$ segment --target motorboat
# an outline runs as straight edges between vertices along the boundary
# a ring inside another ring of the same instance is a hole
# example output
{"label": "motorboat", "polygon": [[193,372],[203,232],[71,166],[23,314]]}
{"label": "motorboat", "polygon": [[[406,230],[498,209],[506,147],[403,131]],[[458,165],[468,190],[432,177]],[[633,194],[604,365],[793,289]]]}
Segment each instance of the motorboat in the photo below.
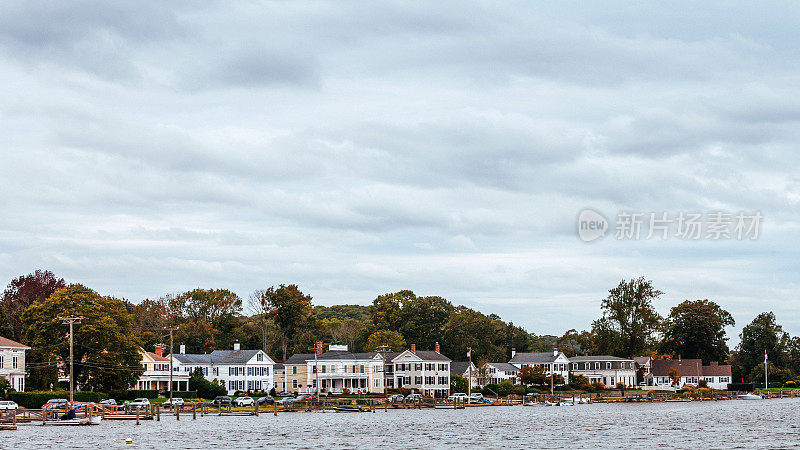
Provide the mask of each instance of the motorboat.
{"label": "motorboat", "polygon": [[750,393],[746,394],[740,394],[737,398],[744,400],[760,400],[764,398],[761,395],[753,393]]}

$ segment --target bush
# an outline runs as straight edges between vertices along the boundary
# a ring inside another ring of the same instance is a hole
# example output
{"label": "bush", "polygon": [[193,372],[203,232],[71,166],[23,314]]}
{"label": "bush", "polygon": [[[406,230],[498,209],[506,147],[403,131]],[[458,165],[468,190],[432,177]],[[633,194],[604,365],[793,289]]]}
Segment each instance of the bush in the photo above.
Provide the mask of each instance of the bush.
{"label": "bush", "polygon": [[[30,409],[37,409],[44,405],[48,400],[60,398],[69,399],[69,392],[65,391],[35,391],[31,392],[13,392],[9,393],[9,399],[17,403],[22,407]],[[74,393],[74,400],[77,402],[98,402],[108,397],[104,394],[97,392],[79,391]]]}
{"label": "bush", "polygon": [[514,393],[514,385],[509,380],[505,380],[497,385],[497,389],[495,391],[498,395],[503,396],[507,396]]}
{"label": "bush", "polygon": [[750,392],[754,390],[754,388],[753,383],[730,383],[727,387],[728,392],[729,391],[745,391]]}
{"label": "bush", "polygon": [[601,392],[605,390],[605,385],[601,382],[593,382],[595,383],[591,383],[589,387],[590,387],[589,392]]}
{"label": "bush", "polygon": [[784,383],[784,387],[789,388],[796,388],[798,384],[796,381],[790,380]]}

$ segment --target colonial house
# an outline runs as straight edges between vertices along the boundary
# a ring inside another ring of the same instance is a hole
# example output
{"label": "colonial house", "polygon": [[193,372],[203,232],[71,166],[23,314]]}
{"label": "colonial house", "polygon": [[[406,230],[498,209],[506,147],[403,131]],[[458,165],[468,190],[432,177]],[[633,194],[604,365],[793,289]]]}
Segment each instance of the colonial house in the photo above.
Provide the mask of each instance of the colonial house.
{"label": "colonial house", "polygon": [[482,387],[480,372],[473,362],[466,361],[450,361],[450,371],[451,375],[458,375],[463,377],[469,381],[472,387]]}
{"label": "colonial house", "polygon": [[[144,368],[144,371],[136,383],[136,389],[143,390],[151,390],[168,391],[170,378],[170,359],[163,356],[162,346],[156,344],[154,352],[148,352],[140,348],[141,358],[141,363]],[[173,390],[188,390],[189,380],[189,373],[183,372],[174,372],[172,376],[173,386]]]}
{"label": "colonial house", "polygon": [[544,373],[548,376],[552,373],[561,375],[567,384],[569,381],[569,359],[561,352],[555,349],[551,352],[521,353],[512,350],[512,357],[508,363],[519,369],[523,367],[532,367],[537,366],[544,369]]}
{"label": "colonial house", "polygon": [[439,344],[436,343],[434,351],[417,351],[415,343],[411,345],[409,349],[399,353],[386,353],[386,368],[387,388],[416,390],[423,394],[438,397],[444,397],[450,394],[450,369],[451,359],[441,354]]}
{"label": "colonial house", "polygon": [[383,393],[384,389],[383,370],[382,372],[383,360],[381,354],[375,352],[359,353],[350,352],[347,345],[330,345],[327,352],[322,353],[322,343],[318,342],[315,347],[316,354],[296,354],[287,359],[285,363],[281,381],[281,387],[288,392],[317,393],[317,383],[319,383],[319,392],[338,394],[347,391],[354,393]]}
{"label": "colonial house", "polygon": [[19,392],[24,392],[26,372],[25,365],[25,352],[31,348],[11,340],[0,336],[0,376],[8,381],[13,389]]}
{"label": "colonial house", "polygon": [[498,384],[504,381],[510,381],[514,384],[518,384],[518,378],[517,376],[518,368],[512,364],[506,363],[487,363],[487,375],[489,383]]}
{"label": "colonial house", "polygon": [[[731,365],[723,365],[713,362],[709,365],[703,367],[701,359],[680,359],[675,360],[671,359],[657,359],[651,361],[653,380],[653,384],[655,388],[668,390],[679,389],[685,385],[698,385],[700,380],[704,380],[711,389],[727,389],[727,385],[731,382]],[[671,376],[675,372],[678,378],[675,386]]]}
{"label": "colonial house", "polygon": [[569,358],[570,364],[570,369],[573,375],[583,375],[590,383],[594,383],[598,382],[602,383],[607,387],[614,387],[619,383],[623,383],[625,386],[632,387],[636,386],[636,366],[634,360],[611,356],[576,356]]}
{"label": "colonial house", "polygon": [[652,358],[648,356],[641,356],[639,357],[634,357],[633,359],[636,365],[637,371],[637,385],[644,386],[653,386],[653,378],[652,374],[651,365]]}
{"label": "colonial house", "polygon": [[273,387],[273,370],[274,362],[263,350],[242,350],[238,342],[234,344],[233,350],[216,350],[209,354],[186,354],[184,344],[180,348],[180,353],[172,355],[174,359],[173,366],[174,373],[184,373],[188,375],[197,369],[201,370],[205,378],[210,381],[215,381],[226,387],[229,395],[233,395],[236,391],[270,391]]}

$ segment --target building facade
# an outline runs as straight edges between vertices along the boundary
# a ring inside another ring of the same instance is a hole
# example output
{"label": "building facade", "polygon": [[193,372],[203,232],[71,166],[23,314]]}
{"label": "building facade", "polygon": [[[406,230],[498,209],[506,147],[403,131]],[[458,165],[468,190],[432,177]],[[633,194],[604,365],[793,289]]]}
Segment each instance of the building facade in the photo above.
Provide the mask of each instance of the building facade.
{"label": "building facade", "polygon": [[[154,352],[148,352],[140,348],[141,358],[141,363],[145,370],[136,382],[136,389],[141,390],[151,390],[168,391],[170,378],[170,359],[162,355],[162,347],[157,345]],[[189,372],[174,371],[172,375],[172,390],[188,390],[189,380]]]}
{"label": "building facade", "polygon": [[25,392],[26,363],[25,352],[31,348],[11,340],[0,336],[0,376],[8,381],[13,389],[19,392]]}
{"label": "building facade", "polygon": [[316,359],[314,353],[293,355],[285,361],[281,385],[282,389],[289,392],[310,393],[317,393],[317,383],[319,383],[319,393],[331,393],[340,394],[344,392],[357,393],[383,393],[385,388],[382,368],[383,364],[383,357],[377,352],[357,353],[350,352],[347,345],[330,345],[327,352],[322,352],[322,343],[316,343]]}
{"label": "building facade", "polygon": [[470,383],[471,387],[482,387],[484,383],[481,383],[479,371],[475,364],[468,361],[450,361],[450,369],[451,375],[458,375],[464,377]]}
{"label": "building facade", "polygon": [[518,384],[518,378],[517,376],[518,368],[512,364],[506,363],[487,363],[487,370],[489,383],[498,384],[504,381],[509,381],[514,384]]}
{"label": "building facade", "polygon": [[618,383],[622,383],[627,387],[633,387],[637,385],[636,364],[634,360],[610,356],[576,356],[569,358],[572,375],[582,375],[591,383],[601,382],[608,388],[614,388]]}
{"label": "building facade", "polygon": [[218,383],[226,388],[229,395],[233,395],[238,391],[270,391],[274,386],[273,370],[274,362],[263,350],[241,350],[240,345],[236,343],[233,350],[216,350],[209,354],[184,354],[184,346],[181,346],[181,352],[173,355],[173,372],[181,372],[188,375],[199,369],[207,380]]}
{"label": "building facade", "polygon": [[[727,389],[727,385],[732,382],[731,365],[723,365],[713,362],[707,366],[703,366],[701,359],[656,359],[651,361],[653,380],[653,388],[657,389],[672,390],[679,389],[686,385],[692,385],[697,386],[703,379],[709,388],[718,389]],[[677,380],[673,380],[673,375],[677,376]]]}
{"label": "building facade", "polygon": [[569,359],[561,352],[554,349],[553,352],[519,353],[512,351],[512,357],[508,363],[514,366],[519,370],[523,367],[532,367],[537,366],[544,369],[544,373],[548,376],[553,373],[560,375],[564,378],[565,383],[569,383]]}
{"label": "building facade", "polygon": [[410,349],[400,353],[386,353],[386,378],[387,388],[415,390],[424,395],[439,397],[445,397],[449,395],[450,389],[450,359],[440,353],[439,344],[437,343],[434,351],[417,351],[413,343]]}

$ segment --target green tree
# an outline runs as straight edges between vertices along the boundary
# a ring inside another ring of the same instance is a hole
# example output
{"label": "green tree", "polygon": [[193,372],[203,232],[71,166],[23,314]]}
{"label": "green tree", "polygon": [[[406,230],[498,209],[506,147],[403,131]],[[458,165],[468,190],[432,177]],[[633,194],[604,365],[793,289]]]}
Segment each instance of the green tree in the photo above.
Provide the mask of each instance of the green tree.
{"label": "green tree", "polygon": [[469,385],[468,380],[464,377],[460,375],[456,374],[451,374],[450,376],[451,384],[450,388],[452,393],[465,393],[469,390]]}
{"label": "green tree", "polygon": [[218,396],[226,395],[227,391],[226,388],[219,384],[208,380],[204,377],[201,368],[197,368],[190,374],[189,385],[189,390],[196,390],[198,398],[207,399],[213,399]]}
{"label": "green tree", "polygon": [[12,339],[24,343],[26,339],[26,329],[22,320],[22,315],[27,308],[34,303],[44,301],[56,290],[66,286],[64,279],[56,277],[50,270],[37,270],[33,273],[18,277],[11,281],[4,292],[0,305],[5,321],[0,327],[5,326],[11,334],[2,334]]}
{"label": "green tree", "polygon": [[587,331],[578,332],[574,328],[564,333],[558,340],[556,344],[557,348],[561,351],[568,357],[570,357],[593,351],[594,347],[594,341],[592,333]]}
{"label": "green tree", "polygon": [[621,334],[609,318],[605,317],[601,317],[592,323],[592,329],[591,333],[593,346],[593,353],[599,355],[615,355],[622,354],[622,338]]}
{"label": "green tree", "polygon": [[660,329],[661,318],[654,309],[652,302],[664,293],[652,287],[652,282],[642,277],[626,281],[621,281],[617,287],[610,290],[607,298],[602,301],[603,317],[612,330],[617,332],[619,337],[619,349],[615,352],[615,356],[632,357],[645,351],[653,344],[656,332]]}
{"label": "green tree", "polygon": [[443,341],[443,331],[453,307],[451,303],[444,299],[436,296],[420,297],[415,296],[405,300],[402,306],[400,315],[401,319],[400,331],[409,343],[414,343],[421,349],[430,349],[434,348],[435,343]]}
{"label": "green tree", "polygon": [[188,352],[208,352],[220,347],[231,348],[235,339],[233,331],[239,324],[237,319],[242,310],[242,300],[238,295],[226,289],[197,289],[166,298],[172,324],[180,327],[175,338],[180,342],[185,344]]}
{"label": "green tree", "polygon": [[303,332],[315,327],[313,312],[312,297],[301,292],[296,284],[286,285],[281,284],[278,288],[272,287],[262,291],[260,295],[264,297],[265,303],[268,307],[268,315],[272,320],[277,328],[280,339],[283,359],[286,360],[289,347],[302,339]]}
{"label": "green tree", "polygon": [[507,380],[502,380],[497,386],[496,393],[500,396],[504,397],[513,394],[515,390],[515,386],[511,381]]}
{"label": "green tree", "polygon": [[375,351],[383,346],[387,346],[392,352],[399,352],[404,350],[407,348],[407,344],[404,338],[399,332],[388,330],[380,330],[371,334],[367,340],[365,346],[365,350],[370,351]]}
{"label": "green tree", "polygon": [[[59,318],[70,316],[82,316],[82,322],[74,326],[74,344],[75,378],[81,389],[105,392],[126,389],[133,385],[143,370],[141,363],[140,344],[133,331],[132,321],[123,301],[110,297],[105,297],[82,285],[74,284],[55,291],[47,300],[34,302],[23,314],[23,321],[28,328],[28,339],[33,350],[29,362],[33,373],[37,365],[53,368],[56,361],[67,362],[69,354],[69,346],[66,338],[67,328]],[[51,370],[43,377],[32,376],[30,380],[38,384],[32,388],[48,389],[50,383],[56,384],[55,372]]]}
{"label": "green tree", "polygon": [[381,295],[376,298],[370,308],[372,322],[377,329],[395,330],[399,331],[402,325],[402,319],[401,310],[403,303],[416,298],[415,294],[409,290],[404,290],[398,292]]}
{"label": "green tree", "polygon": [[736,325],[732,315],[715,303],[707,300],[685,301],[672,308],[666,322],[664,337],[661,346],[661,351],[665,353],[677,354],[689,359],[700,358],[706,365],[713,361],[725,361],[728,357],[729,351],[726,341],[725,327]]}
{"label": "green tree", "polygon": [[132,317],[132,321],[134,330],[145,349],[152,351],[155,345],[164,343],[163,337],[164,333],[161,329],[167,326],[169,321],[169,313],[167,301],[163,299],[154,300],[146,299],[138,304],[133,304],[126,301],[126,306]]}
{"label": "green tree", "polygon": [[787,364],[787,352],[790,341],[790,337],[776,321],[775,315],[771,312],[765,312],[760,314],[749,324],[742,329],[735,359],[737,372],[736,377],[745,377],[752,381],[763,379],[763,370],[761,372],[762,376],[758,376],[758,371],[753,371],[757,366],[763,363],[765,349],[768,355],[769,363],[777,368],[785,368]]}

